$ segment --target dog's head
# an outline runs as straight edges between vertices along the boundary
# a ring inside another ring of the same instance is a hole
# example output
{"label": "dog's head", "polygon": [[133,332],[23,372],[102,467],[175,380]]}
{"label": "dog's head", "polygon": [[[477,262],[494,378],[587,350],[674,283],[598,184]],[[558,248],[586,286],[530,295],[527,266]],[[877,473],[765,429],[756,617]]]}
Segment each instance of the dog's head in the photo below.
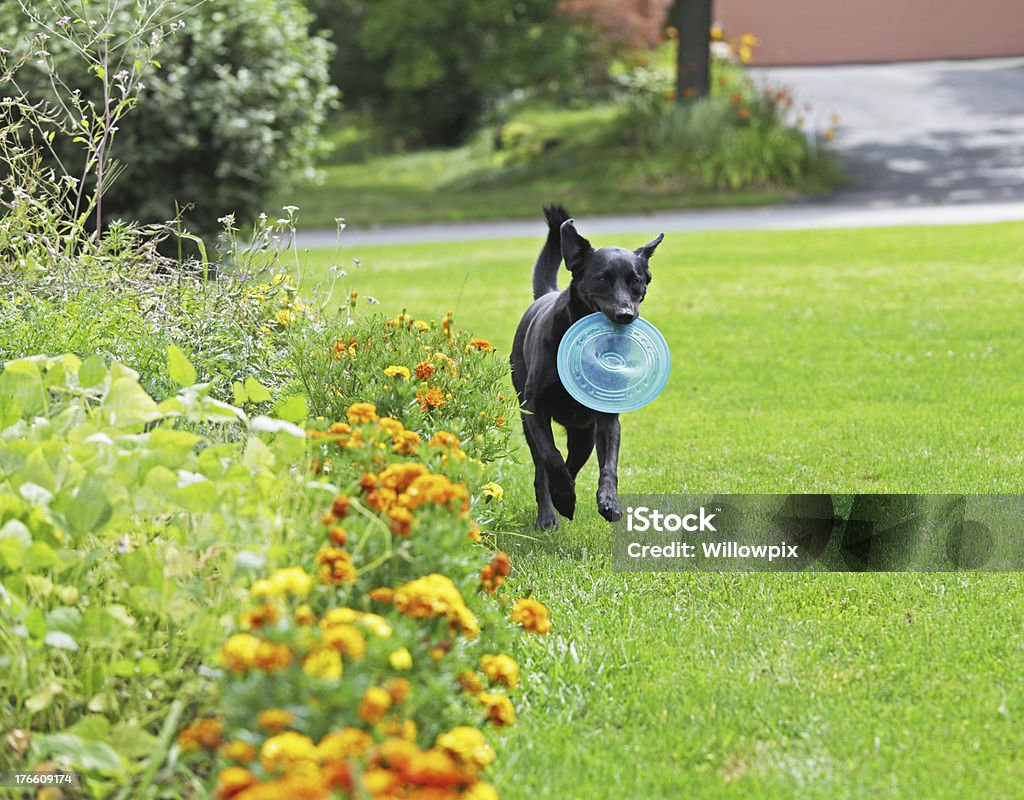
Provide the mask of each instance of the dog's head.
{"label": "dog's head", "polygon": [[620,324],[631,324],[639,314],[639,306],[652,279],[648,262],[665,234],[660,234],[650,242],[633,251],[616,247],[605,247],[594,250],[588,240],[579,234],[573,220],[569,218],[560,227],[562,256],[572,275],[572,283],[581,299],[592,308],[603,313],[613,322]]}

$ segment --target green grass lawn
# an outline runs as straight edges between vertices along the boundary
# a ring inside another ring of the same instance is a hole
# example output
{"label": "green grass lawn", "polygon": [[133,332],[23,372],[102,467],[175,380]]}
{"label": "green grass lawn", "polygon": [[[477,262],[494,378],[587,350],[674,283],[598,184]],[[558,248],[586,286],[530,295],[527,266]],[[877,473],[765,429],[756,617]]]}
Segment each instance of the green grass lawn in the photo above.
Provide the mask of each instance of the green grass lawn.
{"label": "green grass lawn", "polygon": [[[503,465],[498,476],[522,526],[497,543],[512,554],[517,588],[531,591],[552,609],[556,629],[545,639],[530,638],[517,653],[530,677],[519,701],[521,723],[502,738],[495,781],[504,798],[821,797],[1018,797],[1024,795],[1024,677],[1024,581],[1017,575],[929,574],[622,574],[611,569],[609,526],[595,514],[596,468],[592,462],[580,476],[578,519],[549,534],[534,534],[531,477],[524,446],[522,463]],[[622,417],[621,492],[1020,492],[1024,483],[1024,348],[1021,344],[1024,224],[969,227],[669,235],[652,262],[654,281],[642,314],[664,332],[674,355],[673,374],[663,395],[646,409]],[[389,313],[407,307],[419,316],[437,316],[452,308],[458,321],[507,353],[518,317],[529,302],[529,275],[542,230],[537,239],[375,248],[309,254],[310,271],[359,255],[355,289],[378,297]],[[655,231],[626,237],[601,237],[597,244],[640,245]]]}
{"label": "green grass lawn", "polygon": [[[537,110],[520,113],[515,120],[529,131],[528,138],[535,143],[547,142],[545,151],[522,161],[504,162],[505,151],[495,151],[492,145],[493,129],[486,129],[463,146],[447,149],[438,148],[400,153],[381,153],[380,143],[358,123],[346,117],[336,118],[325,138],[332,152],[322,162],[323,181],[303,184],[281,195],[276,205],[291,204],[300,207],[299,226],[309,229],[334,227],[336,217],[343,217],[352,225],[493,219],[535,216],[538,198],[557,198],[571,193],[576,199],[573,210],[578,214],[651,211],[671,208],[763,204],[794,198],[801,192],[794,189],[700,191],[666,182],[651,186],[643,170],[672,171],[657,159],[643,164],[616,131],[620,106],[605,105],[581,109]],[[820,183],[806,186],[808,192],[824,191],[835,177],[823,176]]]}

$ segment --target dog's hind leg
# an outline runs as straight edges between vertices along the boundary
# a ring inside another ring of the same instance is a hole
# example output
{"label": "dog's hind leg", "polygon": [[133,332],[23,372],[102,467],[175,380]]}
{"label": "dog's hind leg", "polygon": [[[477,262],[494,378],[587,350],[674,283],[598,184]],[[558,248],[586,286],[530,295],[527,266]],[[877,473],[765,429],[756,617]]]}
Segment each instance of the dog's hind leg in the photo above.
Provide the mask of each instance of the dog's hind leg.
{"label": "dog's hind leg", "polygon": [[583,428],[567,428],[567,448],[566,467],[574,480],[593,452],[595,441],[594,426]]}
{"label": "dog's hind leg", "polygon": [[616,521],[621,518],[623,513],[617,492],[617,467],[620,439],[620,424],[617,414],[599,414],[596,426],[596,443],[600,474],[597,494],[598,510],[602,517],[609,521]]}
{"label": "dog's hind leg", "polygon": [[573,478],[566,467],[565,461],[555,445],[552,433],[550,416],[541,410],[523,414],[524,429],[535,465],[535,486],[538,504],[538,527],[555,527],[557,523],[551,525],[546,512],[553,506],[561,515],[571,520],[574,514],[576,497]]}

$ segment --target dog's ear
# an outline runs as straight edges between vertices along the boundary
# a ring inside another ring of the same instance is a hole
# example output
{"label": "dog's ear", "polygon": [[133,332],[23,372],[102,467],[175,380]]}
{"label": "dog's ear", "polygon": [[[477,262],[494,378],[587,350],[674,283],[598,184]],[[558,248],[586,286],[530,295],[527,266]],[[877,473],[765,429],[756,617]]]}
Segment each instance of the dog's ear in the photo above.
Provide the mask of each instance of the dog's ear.
{"label": "dog's ear", "polygon": [[572,219],[568,219],[560,226],[562,255],[568,269],[574,273],[582,266],[584,258],[593,251],[590,242],[579,234]]}
{"label": "dog's ear", "polygon": [[660,233],[656,238],[634,251],[635,253],[646,261],[653,255],[657,247],[664,238],[664,233]]}

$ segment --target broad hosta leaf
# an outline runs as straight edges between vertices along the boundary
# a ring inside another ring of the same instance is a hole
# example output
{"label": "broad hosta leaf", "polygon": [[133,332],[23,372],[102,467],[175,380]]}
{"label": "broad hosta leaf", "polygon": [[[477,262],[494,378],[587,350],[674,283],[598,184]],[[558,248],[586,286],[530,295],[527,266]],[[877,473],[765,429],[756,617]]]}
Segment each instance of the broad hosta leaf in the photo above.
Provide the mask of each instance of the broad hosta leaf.
{"label": "broad hosta leaf", "polygon": [[172,345],[167,348],[169,376],[178,386],[190,386],[196,383],[196,371],[192,364],[177,346]]}
{"label": "broad hosta leaf", "polygon": [[110,388],[100,408],[104,420],[110,424],[119,427],[127,427],[157,420],[162,416],[157,405],[142,388],[134,378],[122,377],[112,380]]}
{"label": "broad hosta leaf", "polygon": [[36,363],[26,360],[19,360],[7,363],[0,377],[0,397],[8,398],[21,409],[23,413],[31,415],[42,414],[47,406],[45,389],[39,367]]}

